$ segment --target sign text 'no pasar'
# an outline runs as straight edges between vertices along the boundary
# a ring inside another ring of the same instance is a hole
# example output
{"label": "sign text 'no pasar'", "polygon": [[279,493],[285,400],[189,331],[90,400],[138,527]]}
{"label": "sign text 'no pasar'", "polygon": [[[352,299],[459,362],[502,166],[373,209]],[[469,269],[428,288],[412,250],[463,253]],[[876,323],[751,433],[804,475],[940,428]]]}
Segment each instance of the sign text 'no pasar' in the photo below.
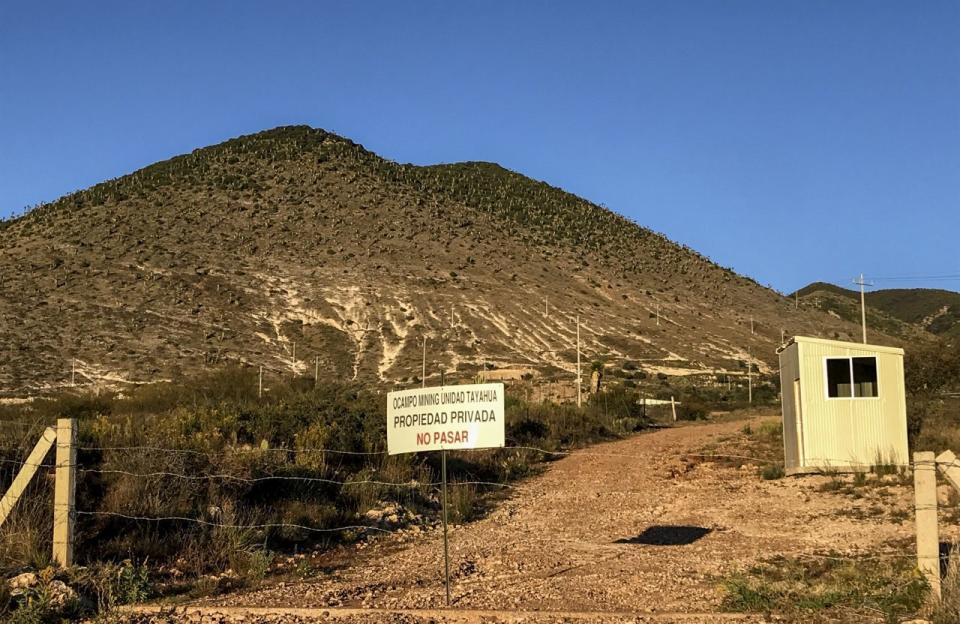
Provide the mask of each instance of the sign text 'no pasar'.
{"label": "sign text 'no pasar'", "polygon": [[504,446],[504,387],[502,383],[491,383],[412,389],[388,393],[387,418],[387,431],[388,453],[393,454],[438,450],[498,447]]}

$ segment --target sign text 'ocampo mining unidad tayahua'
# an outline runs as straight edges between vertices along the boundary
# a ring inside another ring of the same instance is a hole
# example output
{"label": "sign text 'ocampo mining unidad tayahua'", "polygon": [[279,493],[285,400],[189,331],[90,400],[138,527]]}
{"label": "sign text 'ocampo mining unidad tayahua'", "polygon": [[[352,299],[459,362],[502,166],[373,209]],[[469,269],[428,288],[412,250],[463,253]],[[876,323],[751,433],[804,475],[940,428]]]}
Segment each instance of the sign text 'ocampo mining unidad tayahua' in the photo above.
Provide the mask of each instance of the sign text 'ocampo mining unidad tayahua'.
{"label": "sign text 'ocampo mining unidad tayahua'", "polygon": [[388,393],[387,418],[387,438],[389,454],[443,450],[500,447],[504,446],[504,387],[502,383],[489,383],[412,389]]}

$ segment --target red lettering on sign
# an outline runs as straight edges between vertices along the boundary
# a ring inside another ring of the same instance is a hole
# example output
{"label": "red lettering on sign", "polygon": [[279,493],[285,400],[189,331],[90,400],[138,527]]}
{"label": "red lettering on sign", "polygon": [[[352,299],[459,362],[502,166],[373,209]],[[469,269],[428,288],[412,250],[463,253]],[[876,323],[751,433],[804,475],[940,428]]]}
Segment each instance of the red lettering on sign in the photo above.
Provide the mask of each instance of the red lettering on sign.
{"label": "red lettering on sign", "polygon": [[433,432],[433,444],[464,444],[469,442],[469,430],[465,430],[461,431],[455,431]]}

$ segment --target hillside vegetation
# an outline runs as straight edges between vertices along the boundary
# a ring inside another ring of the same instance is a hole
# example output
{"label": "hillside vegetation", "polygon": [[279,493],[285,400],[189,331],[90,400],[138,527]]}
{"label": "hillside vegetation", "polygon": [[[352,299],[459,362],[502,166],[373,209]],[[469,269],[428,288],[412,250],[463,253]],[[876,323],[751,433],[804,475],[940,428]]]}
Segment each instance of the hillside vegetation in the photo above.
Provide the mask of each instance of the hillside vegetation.
{"label": "hillside vegetation", "polygon": [[[960,292],[938,289],[917,288],[913,289],[884,289],[869,291],[865,295],[868,312],[868,324],[889,334],[908,335],[917,328],[938,335],[960,336]],[[859,292],[822,282],[815,282],[801,289],[797,293],[803,301],[825,310],[831,310],[847,320],[859,320]]]}
{"label": "hillside vegetation", "polygon": [[326,379],[394,384],[420,376],[423,338],[428,342],[428,376],[470,380],[482,371],[531,371],[545,379],[568,379],[575,368],[576,315],[580,315],[584,359],[634,363],[647,374],[714,376],[772,369],[781,332],[839,338],[856,336],[857,326],[806,305],[797,309],[786,298],[606,209],[554,187],[488,163],[464,163],[423,167],[394,163],[332,133],[297,125],[245,136],[158,163],[35,208],[0,228],[0,393],[15,396],[57,391],[71,385],[96,390],[178,378],[234,362],[289,376],[319,373]]}

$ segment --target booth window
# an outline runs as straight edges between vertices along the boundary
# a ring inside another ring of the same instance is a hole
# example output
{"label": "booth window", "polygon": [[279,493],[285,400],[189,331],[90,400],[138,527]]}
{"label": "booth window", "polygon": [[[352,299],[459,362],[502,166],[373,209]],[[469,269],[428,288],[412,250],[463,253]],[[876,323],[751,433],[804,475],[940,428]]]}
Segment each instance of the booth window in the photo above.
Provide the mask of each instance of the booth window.
{"label": "booth window", "polygon": [[828,358],[826,362],[827,392],[829,398],[872,398],[878,396],[878,378],[876,357],[868,357],[838,358]]}

